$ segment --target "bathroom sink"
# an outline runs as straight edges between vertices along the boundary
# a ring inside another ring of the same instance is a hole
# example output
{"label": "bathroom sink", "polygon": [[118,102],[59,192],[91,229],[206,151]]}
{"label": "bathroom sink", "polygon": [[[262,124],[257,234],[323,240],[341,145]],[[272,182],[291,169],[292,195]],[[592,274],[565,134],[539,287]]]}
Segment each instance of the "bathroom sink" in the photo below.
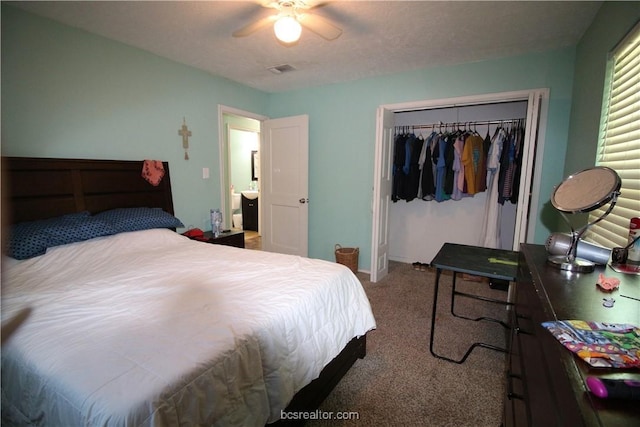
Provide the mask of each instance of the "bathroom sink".
{"label": "bathroom sink", "polygon": [[241,192],[243,196],[250,200],[257,199],[259,194],[259,191],[255,190],[246,190]]}

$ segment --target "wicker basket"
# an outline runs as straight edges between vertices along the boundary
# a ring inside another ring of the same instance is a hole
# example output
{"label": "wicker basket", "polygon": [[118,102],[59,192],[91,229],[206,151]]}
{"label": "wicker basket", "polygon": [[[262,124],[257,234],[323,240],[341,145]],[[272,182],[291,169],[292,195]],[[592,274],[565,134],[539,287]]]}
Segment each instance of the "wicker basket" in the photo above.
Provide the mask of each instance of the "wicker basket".
{"label": "wicker basket", "polygon": [[357,273],[358,267],[359,248],[344,248],[337,244],[335,246],[335,252],[336,262],[344,265],[351,269],[355,273]]}

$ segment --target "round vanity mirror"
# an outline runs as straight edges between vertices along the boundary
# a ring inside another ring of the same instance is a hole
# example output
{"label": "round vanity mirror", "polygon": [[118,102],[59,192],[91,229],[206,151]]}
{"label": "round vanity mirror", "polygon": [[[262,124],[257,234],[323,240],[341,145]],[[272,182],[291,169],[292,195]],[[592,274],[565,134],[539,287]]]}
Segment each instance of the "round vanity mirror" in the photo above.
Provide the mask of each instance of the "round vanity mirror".
{"label": "round vanity mirror", "polygon": [[[549,256],[548,262],[555,267],[565,270],[579,272],[592,272],[596,265],[590,261],[576,257],[577,246],[580,238],[590,226],[598,222],[608,215],[615,205],[621,185],[621,180],[619,176],[613,169],[606,167],[593,167],[571,175],[562,182],[554,191],[551,198],[551,203],[562,215],[571,228],[571,243],[566,255]],[[565,214],[586,213],[603,206],[610,202],[610,206],[605,213],[595,220],[576,231]]]}
{"label": "round vanity mirror", "polygon": [[552,196],[551,201],[552,205],[561,212],[570,213],[583,213],[592,211],[608,203],[621,187],[621,181],[618,175],[614,170],[607,167],[594,167],[571,175],[556,188]]}

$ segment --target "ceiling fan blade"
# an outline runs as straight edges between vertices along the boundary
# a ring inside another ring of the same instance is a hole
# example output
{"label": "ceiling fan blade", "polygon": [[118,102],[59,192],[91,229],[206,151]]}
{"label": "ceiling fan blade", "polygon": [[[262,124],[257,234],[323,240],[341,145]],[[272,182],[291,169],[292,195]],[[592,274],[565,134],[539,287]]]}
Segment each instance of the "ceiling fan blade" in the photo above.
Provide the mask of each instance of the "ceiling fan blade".
{"label": "ceiling fan blade", "polygon": [[308,10],[322,8],[330,4],[331,2],[332,1],[314,0],[306,0],[304,1],[298,2],[296,5],[298,9],[304,9]]}
{"label": "ceiling fan blade", "polygon": [[311,31],[328,40],[334,40],[342,34],[342,30],[317,14],[303,13],[298,16],[298,20],[300,24]]}
{"label": "ceiling fan blade", "polygon": [[232,33],[233,37],[245,37],[270,25],[276,20],[277,16],[273,15],[260,19]]}

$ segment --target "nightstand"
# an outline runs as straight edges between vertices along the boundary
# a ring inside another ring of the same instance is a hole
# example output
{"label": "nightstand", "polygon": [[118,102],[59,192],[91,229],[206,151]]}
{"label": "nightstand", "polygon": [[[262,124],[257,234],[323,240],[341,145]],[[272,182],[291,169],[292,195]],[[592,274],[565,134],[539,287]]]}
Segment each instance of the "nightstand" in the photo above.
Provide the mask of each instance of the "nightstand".
{"label": "nightstand", "polygon": [[214,237],[211,231],[204,232],[204,238],[208,240],[200,240],[208,243],[224,245],[236,247],[241,248],[245,248],[244,237],[244,231],[232,231],[221,233],[218,237]]}

